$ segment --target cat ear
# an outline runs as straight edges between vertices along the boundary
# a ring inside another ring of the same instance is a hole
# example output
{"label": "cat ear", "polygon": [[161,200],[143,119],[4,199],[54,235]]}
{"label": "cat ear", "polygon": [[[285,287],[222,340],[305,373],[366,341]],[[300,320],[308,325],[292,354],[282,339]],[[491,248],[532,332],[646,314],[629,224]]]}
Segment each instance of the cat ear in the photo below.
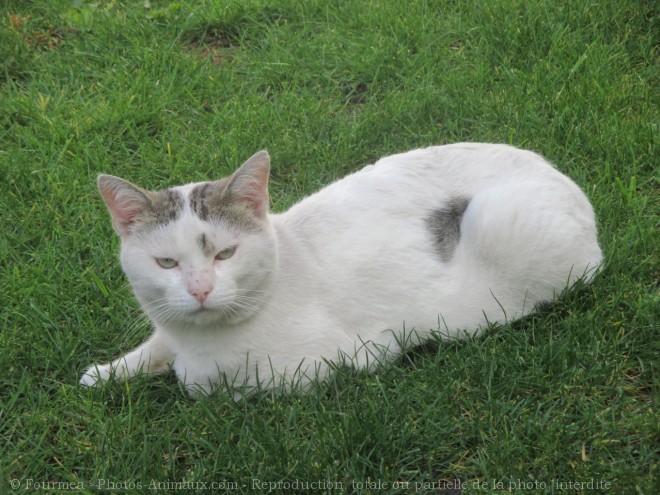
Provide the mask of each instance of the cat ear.
{"label": "cat ear", "polygon": [[148,206],[149,202],[147,192],[120,178],[109,175],[100,175],[98,178],[98,188],[111,214],[113,227],[119,236],[124,237],[130,233],[130,227],[135,221],[137,217],[144,213]]}
{"label": "cat ear", "polygon": [[256,216],[261,219],[265,218],[267,214],[269,205],[268,184],[270,165],[270,158],[268,152],[264,150],[255,154],[246,161],[230,178],[226,190],[230,195],[233,201],[241,201],[247,203]]}

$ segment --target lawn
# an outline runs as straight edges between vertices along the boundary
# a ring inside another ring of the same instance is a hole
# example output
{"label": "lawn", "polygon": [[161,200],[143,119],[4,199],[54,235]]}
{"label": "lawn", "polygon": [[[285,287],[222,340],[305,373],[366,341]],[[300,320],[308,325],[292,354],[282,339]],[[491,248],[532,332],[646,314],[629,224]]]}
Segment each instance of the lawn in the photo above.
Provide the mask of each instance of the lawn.
{"label": "lawn", "polygon": [[[658,133],[660,94],[660,12],[653,1],[375,1],[267,0],[178,2],[170,1],[5,0],[0,6],[0,210],[0,493],[191,493],[215,490],[230,493],[657,493],[660,436],[657,411],[660,310],[660,214]],[[281,211],[309,193],[385,155],[424,146],[460,141],[504,142],[541,152],[582,187],[595,206],[606,266],[591,286],[573,292],[537,314],[473,340],[429,343],[371,375],[344,369],[309,394],[262,395],[236,403],[223,393],[193,401],[172,376],[144,377],[91,390],[78,387],[79,374],[92,362],[104,362],[139,344],[150,331],[118,266],[118,244],[94,181],[99,172],[115,174],[152,189],[225,176],[252,153],[267,147],[273,159],[272,210]]]}

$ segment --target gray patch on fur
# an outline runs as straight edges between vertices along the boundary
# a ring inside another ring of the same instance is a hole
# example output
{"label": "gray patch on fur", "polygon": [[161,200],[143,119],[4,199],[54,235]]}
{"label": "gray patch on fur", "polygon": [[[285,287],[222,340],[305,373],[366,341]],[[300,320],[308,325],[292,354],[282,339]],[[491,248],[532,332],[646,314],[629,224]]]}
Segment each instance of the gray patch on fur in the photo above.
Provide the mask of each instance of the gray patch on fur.
{"label": "gray patch on fur", "polygon": [[461,236],[460,226],[464,213],[469,203],[468,198],[453,198],[444,207],[434,210],[426,219],[426,224],[433,237],[434,243],[442,261],[446,263],[450,261]]}
{"label": "gray patch on fur", "polygon": [[213,187],[211,183],[204,183],[193,188],[190,194],[189,199],[190,206],[193,212],[201,219],[205,221],[208,220],[209,214],[209,210],[207,204],[207,198],[210,194],[209,188]]}
{"label": "gray patch on fur", "polygon": [[191,210],[202,220],[211,222],[218,221],[223,221],[240,230],[253,232],[261,230],[261,224],[255,217],[250,210],[248,205],[242,202],[234,200],[231,194],[227,189],[227,179],[214,182],[209,182],[197,185],[191,191],[189,197],[189,202]]}
{"label": "gray patch on fur", "polygon": [[146,230],[164,225],[176,220],[180,215],[183,209],[184,201],[180,193],[175,190],[170,189],[168,190],[155,192],[139,190],[144,199],[144,208],[134,220],[131,229],[133,231]]}
{"label": "gray patch on fur", "polygon": [[204,255],[208,257],[214,254],[215,247],[209,241],[206,234],[202,233],[197,239],[197,243],[201,250]]}
{"label": "gray patch on fur", "polygon": [[152,213],[155,222],[160,223],[168,223],[177,219],[183,210],[184,200],[180,193],[174,190],[170,189],[169,190],[157,192],[151,195],[149,207]]}

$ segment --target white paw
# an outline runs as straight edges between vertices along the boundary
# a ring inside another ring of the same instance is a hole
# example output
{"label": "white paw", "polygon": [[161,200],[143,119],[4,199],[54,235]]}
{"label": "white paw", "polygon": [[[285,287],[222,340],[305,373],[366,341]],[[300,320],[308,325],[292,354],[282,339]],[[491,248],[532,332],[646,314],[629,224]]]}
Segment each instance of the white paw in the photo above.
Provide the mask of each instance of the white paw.
{"label": "white paw", "polygon": [[184,386],[189,396],[195,399],[199,399],[205,396],[209,395],[213,392],[213,388],[211,384],[207,382],[195,383],[185,382]]}
{"label": "white paw", "polygon": [[111,366],[108,364],[104,365],[93,365],[88,368],[82,376],[80,380],[80,384],[84,386],[96,386],[103,382],[108,381],[111,375]]}

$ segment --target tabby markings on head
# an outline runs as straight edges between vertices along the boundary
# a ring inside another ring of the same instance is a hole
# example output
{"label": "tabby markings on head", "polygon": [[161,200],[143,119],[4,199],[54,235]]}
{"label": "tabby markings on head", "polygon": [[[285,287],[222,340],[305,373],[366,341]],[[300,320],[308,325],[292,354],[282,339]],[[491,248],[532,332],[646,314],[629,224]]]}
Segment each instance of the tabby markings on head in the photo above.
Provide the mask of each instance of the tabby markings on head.
{"label": "tabby markings on head", "polygon": [[205,233],[203,233],[197,237],[197,243],[203,254],[208,257],[214,254],[215,248],[211,242],[208,239]]}
{"label": "tabby markings on head", "polygon": [[226,188],[227,178],[219,181],[203,183],[196,186],[192,189],[189,195],[189,204],[192,212],[198,216],[201,220],[210,222],[225,221],[230,225],[241,230],[254,232],[262,229],[262,225],[250,210],[249,206],[244,202],[236,199],[232,195]]}
{"label": "tabby markings on head", "polygon": [[183,210],[184,200],[180,193],[172,189],[168,189],[168,190],[155,193],[151,198],[151,203],[149,209],[153,211],[153,215],[155,223],[168,223],[176,220]]}
{"label": "tabby markings on head", "polygon": [[181,194],[177,190],[170,189],[156,192],[148,191],[139,191],[143,198],[144,202],[144,208],[140,214],[134,219],[132,229],[134,232],[160,227],[178,219],[183,210],[184,200]]}

